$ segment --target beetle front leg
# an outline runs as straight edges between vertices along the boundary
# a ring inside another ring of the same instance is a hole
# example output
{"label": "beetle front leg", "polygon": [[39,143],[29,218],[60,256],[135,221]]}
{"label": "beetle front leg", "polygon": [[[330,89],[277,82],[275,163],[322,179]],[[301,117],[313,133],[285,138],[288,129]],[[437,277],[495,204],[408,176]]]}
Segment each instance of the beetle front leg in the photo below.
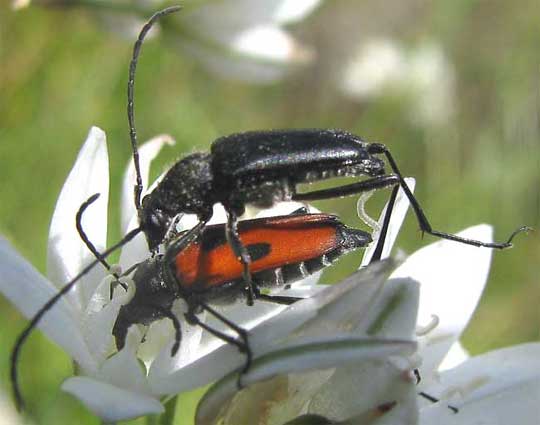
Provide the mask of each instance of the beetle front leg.
{"label": "beetle front leg", "polygon": [[226,237],[235,255],[241,263],[243,268],[244,289],[247,299],[247,305],[251,306],[253,304],[255,296],[254,286],[250,270],[251,257],[248,251],[245,247],[240,239],[238,229],[238,218],[235,212],[227,211],[227,215],[228,219],[226,229]]}
{"label": "beetle front leg", "polygon": [[170,319],[172,323],[175,330],[175,342],[171,349],[171,357],[176,355],[180,346],[182,336],[180,323],[176,315],[169,309],[163,308],[159,306],[155,306],[155,309],[160,312],[163,317]]}

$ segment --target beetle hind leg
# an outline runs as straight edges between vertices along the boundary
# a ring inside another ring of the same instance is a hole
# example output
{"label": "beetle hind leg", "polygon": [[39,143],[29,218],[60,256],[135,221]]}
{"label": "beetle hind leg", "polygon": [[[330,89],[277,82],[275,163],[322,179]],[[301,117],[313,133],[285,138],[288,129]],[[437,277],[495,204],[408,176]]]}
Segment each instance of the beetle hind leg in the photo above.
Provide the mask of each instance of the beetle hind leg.
{"label": "beetle hind leg", "polygon": [[523,226],[515,230],[506,241],[501,243],[497,242],[486,242],[462,237],[433,229],[421,207],[418,201],[415,197],[405,181],[393,157],[387,147],[383,144],[373,143],[370,149],[370,153],[377,154],[383,154],[385,155],[392,170],[399,180],[399,184],[407,197],[416,215],[421,231],[440,238],[454,241],[478,247],[484,247],[498,249],[503,249],[511,247],[513,238],[520,233],[531,231],[531,227]]}

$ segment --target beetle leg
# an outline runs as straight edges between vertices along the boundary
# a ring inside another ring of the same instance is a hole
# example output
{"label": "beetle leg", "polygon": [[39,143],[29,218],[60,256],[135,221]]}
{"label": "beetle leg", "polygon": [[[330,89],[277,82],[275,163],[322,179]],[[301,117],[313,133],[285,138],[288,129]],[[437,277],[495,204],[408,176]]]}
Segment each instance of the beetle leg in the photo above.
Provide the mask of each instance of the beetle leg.
{"label": "beetle leg", "polygon": [[302,206],[290,213],[290,215],[295,216],[300,215],[304,215],[309,214],[309,210],[308,209],[306,206]]}
{"label": "beetle leg", "polygon": [[227,210],[228,219],[226,229],[226,237],[235,255],[241,263],[243,267],[244,290],[247,297],[247,303],[249,306],[253,305],[254,295],[254,286],[250,270],[251,257],[248,251],[240,239],[238,231],[238,219],[236,213]]}
{"label": "beetle leg", "polygon": [[246,361],[238,376],[237,385],[239,390],[243,388],[241,380],[242,376],[247,373],[252,364],[253,354],[249,344],[248,335],[247,331],[228,319],[220,313],[215,310],[203,301],[197,300],[195,303],[203,309],[237,333],[240,339],[234,338],[220,331],[213,328],[200,320],[193,312],[193,311],[196,306],[190,304],[190,311],[186,315],[186,319],[189,323],[194,324],[199,326],[213,335],[222,340],[237,347],[240,351],[246,355]]}
{"label": "beetle leg", "polygon": [[175,342],[171,350],[171,357],[176,355],[180,346],[182,336],[180,323],[176,315],[169,309],[163,308],[159,306],[153,306],[162,316],[167,318],[171,320],[175,330]]}
{"label": "beetle leg", "polygon": [[385,155],[392,170],[399,180],[399,184],[402,188],[405,194],[409,200],[417,218],[421,231],[440,238],[451,240],[473,246],[490,248],[503,249],[511,247],[513,238],[518,234],[524,232],[528,232],[531,228],[523,226],[514,231],[509,237],[506,242],[501,243],[493,242],[484,242],[472,239],[464,238],[456,235],[438,231],[433,229],[430,224],[419,203],[405,181],[393,157],[385,145],[374,143],[370,145],[370,153]]}
{"label": "beetle leg", "polygon": [[295,194],[292,196],[292,200],[297,201],[304,201],[321,200],[347,196],[393,186],[400,184],[400,180],[398,175],[391,174],[376,177],[350,184],[327,189]]}
{"label": "beetle leg", "polygon": [[294,303],[303,299],[305,298],[276,295],[270,295],[260,293],[256,295],[256,298],[263,301],[272,302],[278,304],[286,305],[290,305]]}
{"label": "beetle leg", "polygon": [[164,237],[162,243],[165,245],[167,245],[173,240],[177,237],[178,233],[176,229],[178,224],[183,216],[183,214],[177,214],[173,219],[170,224]]}
{"label": "beetle leg", "polygon": [[383,219],[383,223],[378,234],[377,245],[370,260],[370,264],[377,261],[381,260],[383,250],[390,222],[391,217],[395,203],[399,188],[399,186],[395,186],[392,191],[391,195],[387,204],[387,208]]}

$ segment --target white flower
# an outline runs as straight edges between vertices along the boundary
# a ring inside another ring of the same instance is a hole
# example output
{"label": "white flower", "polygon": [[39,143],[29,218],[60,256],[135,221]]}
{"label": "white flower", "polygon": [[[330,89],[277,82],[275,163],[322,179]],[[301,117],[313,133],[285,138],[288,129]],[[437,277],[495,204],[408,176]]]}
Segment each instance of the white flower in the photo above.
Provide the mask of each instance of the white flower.
{"label": "white flower", "polygon": [[[263,382],[254,370],[252,381],[250,372],[245,381],[258,383],[236,395],[226,380],[217,383],[204,397],[198,409],[197,425],[258,423],[273,424],[358,424],[385,423],[400,424],[509,423],[532,424],[538,422],[540,386],[539,360],[540,344],[528,344],[498,351],[471,359],[451,370],[443,371],[467,357],[457,342],[475,308],[487,279],[492,251],[443,240],[430,245],[413,254],[386,279],[387,274],[379,272],[372,266],[325,291],[350,291],[336,303],[337,308],[328,302],[307,327],[326,333],[328,348],[338,339],[335,335],[347,322],[358,336],[371,336],[375,348],[382,351],[377,359],[370,356],[368,350],[349,355],[337,360],[338,367],[327,364],[326,369],[301,373],[313,365],[306,354],[303,367],[291,355],[289,364],[280,359],[281,351],[272,352],[278,359],[260,367],[270,370],[261,378],[278,377]],[[389,336],[405,341],[416,322],[419,336],[419,351],[413,355],[405,349],[392,353],[384,353],[384,344]],[[485,224],[462,231],[459,236],[486,240],[491,239],[491,228]],[[413,384],[410,371],[418,367],[422,380],[418,388]],[[440,398],[442,402],[435,404],[416,395],[420,392]],[[373,322],[385,324],[380,332],[367,332]],[[331,349],[318,347],[321,358],[333,356]],[[259,411],[259,422],[246,421]],[[288,312],[284,312],[276,319],[287,320]],[[415,315],[419,295],[418,323]],[[322,360],[314,369],[324,369]],[[459,414],[454,413],[453,407],[459,408]],[[417,401],[422,407],[418,412]]]}
{"label": "white flower", "polygon": [[[173,46],[179,47],[182,54],[188,53],[199,61],[211,72],[224,78],[256,83],[268,83],[282,78],[294,67],[310,61],[313,56],[312,50],[299,42],[283,27],[300,22],[318,7],[321,0],[199,0],[195,2],[179,2],[183,10],[167,18],[169,22],[161,27]],[[129,40],[134,40],[150,14],[172,4],[161,0],[145,0],[120,3],[111,0],[107,2],[94,2],[90,0],[87,5],[98,11],[100,19],[107,29],[121,35]],[[31,0],[13,0],[12,7],[18,9],[28,6]],[[33,0],[39,4],[42,0]]]}
{"label": "white flower", "polygon": [[410,97],[412,102],[411,113],[411,119],[422,124],[443,124],[451,118],[454,111],[455,101],[454,97],[455,87],[455,79],[453,67],[447,58],[441,46],[433,42],[422,44],[412,49],[407,50],[391,39],[381,39],[373,38],[362,43],[346,64],[338,84],[340,89],[345,95],[355,99],[368,100],[386,94]]}
{"label": "white flower", "polygon": [[311,50],[302,45],[281,27],[301,21],[319,5],[320,0],[227,0],[216,2],[207,2],[194,7],[187,8],[186,13],[181,12],[176,18],[191,37],[177,37],[175,41],[219,76],[253,82],[270,82],[282,78],[291,66],[306,63],[313,55]]}
{"label": "white flower", "polygon": [[[437,323],[434,329],[419,338],[420,347],[419,354],[423,362],[419,367],[422,381],[417,389],[442,400],[436,404],[423,400],[420,415],[420,424],[457,424],[490,423],[505,424],[514,423],[522,425],[537,424],[540,413],[538,402],[540,398],[540,343],[524,344],[497,350],[470,358],[457,342],[475,310],[487,280],[492,251],[458,245],[445,241],[440,241],[410,257],[400,270],[403,277],[417,270],[415,277],[421,284],[419,318],[419,326],[427,326],[433,314],[437,315]],[[460,234],[465,237],[487,240],[491,239],[491,228],[484,225],[471,228]],[[456,407],[460,412],[456,415],[448,406]]]}
{"label": "white flower", "polygon": [[[129,278],[122,278],[129,287],[128,292],[118,288],[113,299],[109,301],[109,290],[112,279],[99,265],[82,278],[78,285],[57,303],[44,317],[38,327],[69,354],[78,366],[79,375],[66,380],[62,388],[78,397],[96,414],[107,421],[114,421],[163,411],[162,397],[202,386],[219,379],[241,366],[245,360],[236,348],[182,321],[182,344],[176,356],[171,357],[170,352],[174,339],[174,331],[168,320],[154,322],[144,334],[146,342],[142,343],[144,329],[134,326],[130,327],[125,348],[115,354],[111,331],[121,306],[129,300],[133,292],[133,284]],[[83,218],[83,225],[88,237],[100,252],[104,250],[107,237],[108,162],[105,135],[100,129],[93,127],[59,196],[51,224],[48,247],[48,278],[43,277],[4,240],[0,238],[0,290],[29,318],[67,282],[75,276],[94,259],[75,229],[75,216],[82,203],[95,193],[101,193],[100,198],[89,207]],[[293,330],[277,313],[285,309],[296,318],[297,325],[312,319],[316,309],[324,307],[331,299],[324,292],[320,299],[307,300],[298,306],[289,307],[258,301],[255,308],[239,303],[223,306],[220,310],[227,318],[245,329],[251,329],[262,322],[252,333],[254,352],[258,357],[275,348],[276,339],[287,337]],[[149,256],[144,235],[140,234],[123,248],[120,257],[120,267],[125,270]],[[133,165],[126,172],[123,197],[122,228],[124,232],[138,223],[133,205]],[[172,143],[168,136],[161,136],[140,147],[143,183],[146,188],[150,163],[165,143]],[[294,285],[287,295],[304,297],[323,290],[323,286],[314,286],[316,276]],[[286,214],[299,206],[294,203],[283,203],[272,210],[265,210],[257,215]],[[312,335],[278,347],[283,349],[320,342],[320,338]],[[206,322],[214,328],[228,331],[226,327],[210,318]],[[173,309],[182,318],[183,301],[179,299]],[[223,220],[223,211],[216,210],[214,221]],[[186,216],[182,225],[193,224],[193,217]],[[397,346],[400,350],[404,344],[401,340]],[[343,335],[344,342],[352,336]]]}

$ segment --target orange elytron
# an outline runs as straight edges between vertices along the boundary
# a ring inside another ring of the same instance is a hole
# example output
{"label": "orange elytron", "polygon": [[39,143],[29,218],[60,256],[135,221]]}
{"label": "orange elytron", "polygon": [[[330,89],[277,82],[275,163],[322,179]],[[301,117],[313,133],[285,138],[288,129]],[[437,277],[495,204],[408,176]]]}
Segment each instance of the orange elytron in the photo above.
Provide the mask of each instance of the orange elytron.
{"label": "orange elytron", "polygon": [[[265,286],[274,285],[282,285],[319,270],[328,265],[336,258],[344,253],[357,248],[364,247],[372,240],[368,233],[345,226],[336,216],[325,214],[309,214],[272,217],[239,222],[239,237],[251,256],[250,271],[256,284]],[[201,237],[175,256],[175,273],[177,280],[183,291],[190,292],[204,292],[242,279],[243,268],[226,239],[223,225],[207,226]]]}

